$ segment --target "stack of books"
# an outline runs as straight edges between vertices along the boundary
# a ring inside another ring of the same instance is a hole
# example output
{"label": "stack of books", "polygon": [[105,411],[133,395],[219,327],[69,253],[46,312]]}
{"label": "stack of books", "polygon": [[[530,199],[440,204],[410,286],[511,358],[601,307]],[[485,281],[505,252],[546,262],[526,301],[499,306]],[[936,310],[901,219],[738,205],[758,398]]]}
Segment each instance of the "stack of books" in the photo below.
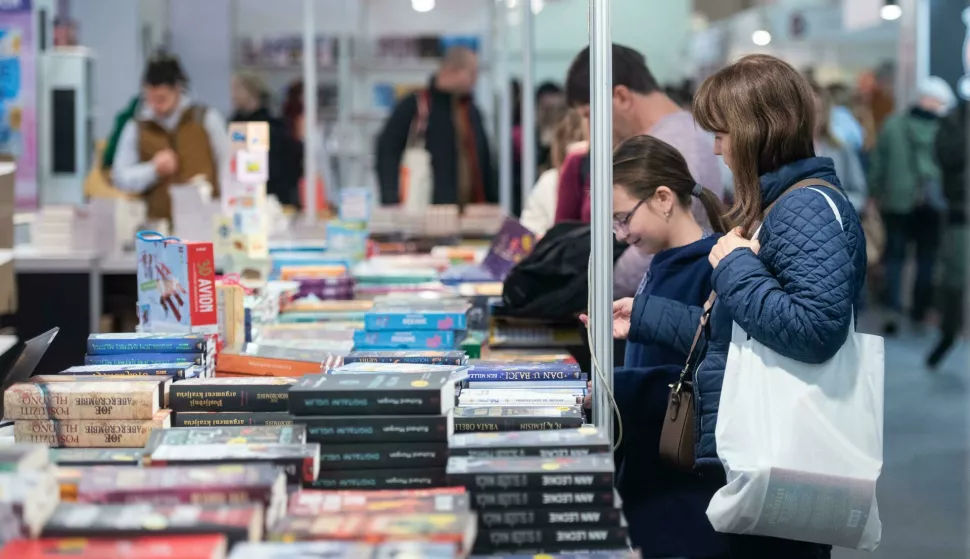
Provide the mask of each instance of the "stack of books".
{"label": "stack of books", "polygon": [[4,418],[14,420],[14,437],[17,442],[46,444],[51,447],[126,447],[131,448],[145,446],[152,429],[164,429],[170,427],[170,411],[167,407],[168,389],[172,381],[168,376],[140,376],[134,377],[51,375],[33,377],[29,381],[15,384],[4,392]]}
{"label": "stack of books", "polygon": [[314,374],[324,372],[323,365],[320,361],[306,361],[290,359],[280,359],[272,357],[264,357],[246,354],[235,354],[225,353],[220,355],[215,368],[215,376],[223,378],[284,377],[297,377],[307,374]]}
{"label": "stack of books", "polygon": [[192,379],[180,382],[173,386],[170,393],[170,404],[174,415],[173,427],[209,427],[267,425],[276,426],[292,424],[292,417],[288,412],[288,391],[297,379],[290,377],[271,377]]}
{"label": "stack of books", "polygon": [[465,365],[468,360],[466,354],[459,350],[435,350],[413,351],[387,350],[379,350],[375,351],[354,351],[343,358],[344,364],[363,363],[377,363],[394,364],[398,363],[432,365],[447,365],[456,366]]}
{"label": "stack of books", "polygon": [[215,340],[212,336],[201,334],[110,333],[108,334],[91,334],[88,339],[85,365],[113,366],[148,365],[174,367],[178,365],[194,365],[198,372],[187,376],[211,377],[215,362],[216,348]]}
{"label": "stack of books", "polygon": [[50,462],[48,447],[38,444],[15,444],[0,448],[0,518],[2,522],[0,532],[0,546],[12,539],[37,537],[59,502],[59,490],[54,467]]}
{"label": "stack of books", "polygon": [[445,486],[445,471],[448,455],[448,437],[453,431],[452,409],[454,405],[455,383],[462,378],[446,370],[422,373],[366,373],[315,375],[304,376],[289,391],[289,408],[295,423],[306,427],[309,440],[321,443],[320,474],[305,487],[324,489],[413,489]]}
{"label": "stack of books", "polygon": [[452,484],[466,487],[471,494],[473,507],[478,511],[479,527],[474,553],[486,554],[505,553],[565,553],[581,551],[629,550],[628,533],[618,497],[613,488],[614,470],[610,441],[594,428],[548,433],[457,434],[452,441],[452,455],[448,464],[449,479]]}
{"label": "stack of books", "polygon": [[[0,549],[0,559],[45,559],[62,556],[68,552],[73,559],[128,559],[137,557],[139,559],[225,559],[227,551],[227,540],[223,534],[210,534],[174,536],[170,535],[103,539],[104,538],[47,538],[36,540],[17,540]],[[158,524],[164,519],[157,519],[154,524]],[[151,533],[147,529],[142,533]]]}
{"label": "stack of books", "polygon": [[439,303],[430,302],[417,307],[410,303],[403,305],[384,303],[376,306],[364,315],[364,330],[354,333],[354,350],[452,350],[459,349],[465,337],[468,325],[468,305],[443,301]]}

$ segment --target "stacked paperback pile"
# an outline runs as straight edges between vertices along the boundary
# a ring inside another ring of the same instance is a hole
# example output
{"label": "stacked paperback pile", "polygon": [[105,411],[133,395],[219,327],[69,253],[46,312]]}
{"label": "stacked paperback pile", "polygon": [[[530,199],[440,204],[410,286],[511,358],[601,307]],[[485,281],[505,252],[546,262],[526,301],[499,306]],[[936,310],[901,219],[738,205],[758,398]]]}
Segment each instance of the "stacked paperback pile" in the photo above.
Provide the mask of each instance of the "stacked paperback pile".
{"label": "stacked paperback pile", "polygon": [[451,484],[465,486],[472,495],[473,507],[478,511],[479,527],[474,553],[557,553],[629,549],[628,532],[617,495],[613,489],[614,469],[610,441],[595,429],[589,427],[576,430],[542,433],[456,434],[452,441],[452,455],[447,466]]}
{"label": "stacked paperback pile", "polygon": [[297,379],[290,377],[252,377],[248,378],[229,378],[193,379],[180,382],[173,386],[170,393],[170,404],[174,415],[173,427],[218,427],[222,426],[283,425],[292,424],[292,418],[288,412],[288,391]]}
{"label": "stacked paperback pile", "polygon": [[[150,365],[158,369],[181,371],[181,366],[192,365],[195,370],[182,372],[180,378],[211,377],[215,362],[215,341],[213,336],[202,334],[113,333],[106,334],[92,334],[88,337],[85,364],[91,366],[104,366],[106,371],[117,370],[118,366]],[[92,369],[71,369],[71,374]]]}
{"label": "stacked paperback pile", "polygon": [[459,348],[466,335],[468,323],[467,317],[469,308],[467,304],[457,304],[447,300],[438,302],[430,302],[420,306],[409,303],[403,305],[387,302],[376,305],[364,315],[364,330],[354,333],[355,350],[454,350]]}
{"label": "stacked paperback pile", "polygon": [[289,408],[296,425],[306,426],[309,440],[321,443],[320,475],[305,486],[323,489],[406,489],[445,486],[445,467],[448,456],[448,438],[453,429],[451,413],[454,403],[455,382],[462,378],[447,371],[420,373],[356,373],[303,376],[289,391]]}
{"label": "stacked paperback pile", "polygon": [[59,490],[54,467],[49,460],[49,451],[46,446],[38,444],[16,444],[0,448],[0,521],[0,545],[14,539],[37,537],[59,502]]}

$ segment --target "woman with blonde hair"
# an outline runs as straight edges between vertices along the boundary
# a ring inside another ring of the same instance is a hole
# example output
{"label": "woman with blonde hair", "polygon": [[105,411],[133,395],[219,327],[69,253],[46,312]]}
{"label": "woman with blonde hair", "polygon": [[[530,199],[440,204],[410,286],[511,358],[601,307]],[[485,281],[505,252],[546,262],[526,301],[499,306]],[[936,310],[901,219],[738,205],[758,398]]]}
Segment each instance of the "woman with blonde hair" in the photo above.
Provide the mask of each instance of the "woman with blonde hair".
{"label": "woman with blonde hair", "polygon": [[525,204],[520,220],[523,225],[537,235],[542,236],[554,225],[558,198],[560,171],[567,156],[572,153],[588,151],[588,122],[575,110],[569,110],[557,127],[552,141],[550,156],[552,167],[541,174]]}
{"label": "woman with blonde hair", "polygon": [[[740,225],[719,240],[708,257],[714,269],[711,279],[716,298],[711,308],[705,355],[694,373],[695,431],[695,470],[707,478],[725,483],[725,471],[718,457],[716,434],[720,396],[734,323],[750,337],[781,356],[807,364],[822,364],[834,356],[846,341],[863,297],[866,269],[865,240],[858,215],[842,190],[831,158],[816,157],[814,142],[816,115],[815,99],[809,82],[787,63],[768,55],[750,55],[719,71],[702,85],[694,98],[694,116],[701,127],[715,134],[715,150],[731,168],[735,182],[735,201],[730,214]],[[628,332],[628,340],[643,344],[663,344],[686,353],[704,309],[653,295],[640,295],[614,303],[614,332]],[[832,547],[814,543],[747,535],[727,535],[731,557],[741,559],[829,559]]]}

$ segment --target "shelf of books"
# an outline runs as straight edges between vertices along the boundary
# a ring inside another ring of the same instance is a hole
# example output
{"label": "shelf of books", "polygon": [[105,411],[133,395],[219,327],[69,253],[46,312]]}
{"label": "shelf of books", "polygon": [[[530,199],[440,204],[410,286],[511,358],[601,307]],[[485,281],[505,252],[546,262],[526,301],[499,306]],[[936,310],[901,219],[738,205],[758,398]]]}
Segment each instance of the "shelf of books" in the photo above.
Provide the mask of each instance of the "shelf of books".
{"label": "shelf of books", "polygon": [[[28,341],[18,364],[4,377],[3,418],[11,423],[14,442],[0,448],[0,559],[73,558],[279,559],[292,557],[349,558],[463,558],[473,556],[581,556],[605,559],[634,558],[614,480],[612,441],[585,420],[589,376],[569,353],[579,329],[519,320],[501,314],[502,280],[536,243],[530,232],[486,208],[469,208],[462,214],[440,207],[408,219],[421,225],[396,238],[375,242],[378,220],[368,209],[368,194],[345,192],[339,218],[327,224],[327,242],[271,243],[261,267],[269,271],[261,282],[213,274],[213,245],[140,234],[138,260],[139,332],[90,335],[85,361],[54,375],[32,375],[45,350],[57,351],[56,337]],[[491,245],[460,240],[491,236]],[[459,239],[446,246],[433,246],[442,239]]]}

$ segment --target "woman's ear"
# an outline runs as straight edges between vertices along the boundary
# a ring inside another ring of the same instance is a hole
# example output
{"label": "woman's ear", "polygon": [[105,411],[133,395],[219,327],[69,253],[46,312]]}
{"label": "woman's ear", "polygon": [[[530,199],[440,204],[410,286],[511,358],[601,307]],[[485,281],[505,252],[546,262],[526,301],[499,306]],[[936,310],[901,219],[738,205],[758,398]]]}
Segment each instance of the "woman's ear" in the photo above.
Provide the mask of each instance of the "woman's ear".
{"label": "woman's ear", "polygon": [[668,214],[673,211],[673,207],[676,203],[677,198],[669,187],[665,186],[659,186],[655,191],[654,195],[661,211]]}

